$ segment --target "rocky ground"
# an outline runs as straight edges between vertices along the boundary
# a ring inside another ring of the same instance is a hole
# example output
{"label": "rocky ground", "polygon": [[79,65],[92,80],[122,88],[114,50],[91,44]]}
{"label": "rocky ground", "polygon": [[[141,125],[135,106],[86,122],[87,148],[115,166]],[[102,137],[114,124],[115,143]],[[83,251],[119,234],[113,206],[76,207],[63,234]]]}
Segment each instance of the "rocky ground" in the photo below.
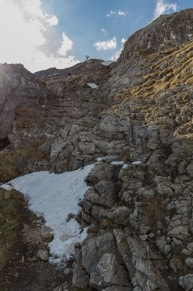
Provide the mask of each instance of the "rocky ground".
{"label": "rocky ground", "polygon": [[1,197],[0,203],[1,211],[1,225],[0,229],[1,235],[0,243],[1,249],[1,253],[0,286],[0,290],[14,291],[35,290],[39,291],[46,290],[54,291],[67,290],[71,282],[72,272],[72,264],[70,261],[65,268],[58,268],[48,263],[48,243],[52,238],[52,236],[49,229],[44,226],[44,222],[42,218],[36,217],[33,213],[29,211],[21,193],[12,190],[11,192],[3,190],[0,191]]}
{"label": "rocky ground", "polygon": [[[89,225],[88,237],[77,252],[72,266],[65,271],[54,268],[37,256],[38,250],[45,250],[47,242],[42,238],[40,221],[29,213],[23,216],[23,238],[25,254],[21,253],[9,267],[7,282],[13,282],[9,290],[124,290],[193,290],[193,215],[192,211],[193,197],[192,189],[193,165],[193,113],[192,108],[193,74],[193,8],[177,13],[161,17],[129,38],[126,43],[118,62],[106,67],[102,65],[101,60],[91,60],[71,67],[72,75],[69,79],[66,70],[51,69],[33,74],[29,73],[20,65],[1,65],[0,100],[0,181],[5,182],[21,174],[39,170],[48,170],[58,172],[75,169],[95,161],[97,157],[101,157],[87,178],[87,182],[90,186],[81,205],[82,212],[79,218],[83,225]],[[98,89],[91,89],[86,83],[97,83]],[[29,236],[34,231],[38,233],[36,242]],[[42,289],[36,289],[40,281]],[[18,232],[22,226],[20,221]],[[122,164],[114,161],[123,161]],[[9,213],[4,222],[9,218]]]}

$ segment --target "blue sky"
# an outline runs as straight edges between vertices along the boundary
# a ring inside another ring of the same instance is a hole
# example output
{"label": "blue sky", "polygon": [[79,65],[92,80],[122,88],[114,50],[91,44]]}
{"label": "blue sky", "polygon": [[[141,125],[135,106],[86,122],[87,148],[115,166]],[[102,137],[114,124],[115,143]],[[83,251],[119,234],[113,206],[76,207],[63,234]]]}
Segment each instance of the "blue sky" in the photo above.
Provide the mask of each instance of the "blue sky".
{"label": "blue sky", "polygon": [[51,67],[63,68],[71,66],[85,59],[86,54],[93,58],[98,58],[106,60],[111,59],[116,60],[120,53],[126,39],[136,31],[150,23],[162,14],[166,14],[192,7],[190,0],[83,0],[0,0],[0,63],[23,63],[26,68],[33,72]]}

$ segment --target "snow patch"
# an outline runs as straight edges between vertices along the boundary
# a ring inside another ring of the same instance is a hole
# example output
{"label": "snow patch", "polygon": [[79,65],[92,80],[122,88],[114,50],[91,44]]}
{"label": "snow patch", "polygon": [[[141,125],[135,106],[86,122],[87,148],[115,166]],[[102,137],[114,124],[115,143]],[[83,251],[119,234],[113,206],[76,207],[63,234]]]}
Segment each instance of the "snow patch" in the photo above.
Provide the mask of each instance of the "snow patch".
{"label": "snow patch", "polygon": [[129,165],[128,164],[124,164],[122,168],[123,169],[125,169],[129,167]]}
{"label": "snow patch", "polygon": [[95,160],[98,162],[102,162],[103,161],[103,157],[99,157]]}
{"label": "snow patch", "polygon": [[93,164],[74,171],[58,174],[50,173],[47,171],[36,172],[16,178],[8,183],[1,186],[3,188],[9,190],[13,188],[22,193],[28,201],[29,207],[36,215],[44,217],[47,226],[48,226],[53,230],[54,238],[49,244],[50,250],[50,255],[49,262],[58,264],[64,263],[74,255],[74,245],[81,242],[87,235],[87,229],[81,230],[80,226],[77,221],[73,218],[68,221],[68,215],[71,214],[77,215],[80,210],[78,204],[83,198],[88,187],[85,182],[85,179],[92,168],[95,165]]}
{"label": "snow patch", "polygon": [[141,161],[136,161],[132,162],[132,165],[138,165],[142,163]]}
{"label": "snow patch", "polygon": [[93,89],[97,89],[98,87],[99,86],[94,83],[87,83],[88,86]]}
{"label": "snow patch", "polygon": [[124,161],[114,161],[110,163],[113,165],[122,165],[123,166],[124,165]]}
{"label": "snow patch", "polygon": [[114,61],[108,60],[109,61],[105,61],[101,63],[103,66],[108,66],[112,64],[113,62],[114,64]]}

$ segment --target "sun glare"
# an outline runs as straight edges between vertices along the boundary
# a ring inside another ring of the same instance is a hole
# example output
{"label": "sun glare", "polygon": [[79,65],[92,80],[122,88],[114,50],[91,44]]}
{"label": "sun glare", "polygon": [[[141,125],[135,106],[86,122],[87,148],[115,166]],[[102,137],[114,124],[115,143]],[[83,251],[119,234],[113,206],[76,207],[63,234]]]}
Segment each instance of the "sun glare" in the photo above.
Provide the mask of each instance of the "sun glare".
{"label": "sun glare", "polygon": [[[61,36],[61,41],[58,45],[58,49],[55,51],[51,51],[49,47],[51,42],[49,38],[54,33],[50,33],[51,29],[58,24],[58,18],[54,15],[50,15],[41,8],[41,0],[18,0],[16,5],[15,0],[0,0],[0,38],[1,42],[0,47],[0,63],[22,63],[28,69],[33,72],[36,71],[54,66],[62,69],[70,63],[72,65],[78,62],[73,56],[67,57],[66,52],[72,49],[73,43],[64,33]],[[66,42],[64,47],[64,41]]]}

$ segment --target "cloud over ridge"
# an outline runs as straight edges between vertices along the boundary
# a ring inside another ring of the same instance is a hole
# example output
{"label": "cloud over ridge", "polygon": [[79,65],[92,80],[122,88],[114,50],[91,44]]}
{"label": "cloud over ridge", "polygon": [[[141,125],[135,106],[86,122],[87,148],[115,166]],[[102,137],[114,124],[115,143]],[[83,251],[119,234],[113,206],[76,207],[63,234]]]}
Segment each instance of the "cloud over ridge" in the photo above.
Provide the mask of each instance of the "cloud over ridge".
{"label": "cloud over ridge", "polygon": [[0,63],[22,63],[28,69],[33,72],[51,67],[63,68],[70,65],[73,65],[78,62],[73,55],[70,55],[73,48],[73,43],[63,31],[61,38],[57,37],[55,28],[58,23],[58,18],[54,15],[50,15],[44,11],[41,5],[41,0],[0,0],[0,39],[1,43],[0,50]]}
{"label": "cloud over ridge", "polygon": [[155,19],[159,17],[160,15],[168,13],[172,13],[177,11],[177,4],[175,3],[168,3],[164,0],[157,0],[157,1],[154,13],[153,19]]}
{"label": "cloud over ridge", "polygon": [[94,48],[95,46],[96,50],[100,51],[103,50],[108,50],[115,49],[117,46],[117,42],[116,37],[113,37],[112,39],[105,41],[99,41],[94,43]]}

